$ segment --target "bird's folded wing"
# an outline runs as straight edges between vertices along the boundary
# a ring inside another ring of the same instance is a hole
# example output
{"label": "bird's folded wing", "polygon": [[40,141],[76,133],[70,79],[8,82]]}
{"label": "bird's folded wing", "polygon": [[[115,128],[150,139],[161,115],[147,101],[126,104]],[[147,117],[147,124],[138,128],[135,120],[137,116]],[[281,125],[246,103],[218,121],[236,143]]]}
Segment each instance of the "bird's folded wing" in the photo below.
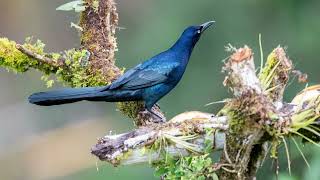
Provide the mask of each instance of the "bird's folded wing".
{"label": "bird's folded wing", "polygon": [[108,88],[109,90],[121,88],[122,89],[126,89],[131,90],[149,87],[158,84],[162,83],[168,80],[168,75],[172,70],[178,66],[178,64],[174,63],[172,63],[172,64],[161,67],[161,71],[155,68],[149,68],[145,67],[143,68],[139,65],[132,69],[128,71],[118,79],[111,84]]}
{"label": "bird's folded wing", "polygon": [[153,70],[145,70],[136,74],[128,81],[121,86],[122,89],[126,89],[131,90],[144,88],[152,86],[165,82],[168,78],[165,74],[160,73]]}

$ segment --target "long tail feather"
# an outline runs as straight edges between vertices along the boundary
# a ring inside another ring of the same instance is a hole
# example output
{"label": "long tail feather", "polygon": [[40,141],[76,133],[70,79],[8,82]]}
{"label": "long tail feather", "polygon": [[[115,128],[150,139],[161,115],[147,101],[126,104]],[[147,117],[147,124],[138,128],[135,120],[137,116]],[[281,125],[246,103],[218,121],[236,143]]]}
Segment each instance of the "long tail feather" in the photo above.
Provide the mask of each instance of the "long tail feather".
{"label": "long tail feather", "polygon": [[89,100],[91,96],[92,97],[93,97],[101,91],[105,87],[87,87],[83,88],[70,88],[45,92],[41,92],[32,94],[29,98],[29,102],[33,104],[44,106],[58,105],[62,104],[71,103],[83,100]]}

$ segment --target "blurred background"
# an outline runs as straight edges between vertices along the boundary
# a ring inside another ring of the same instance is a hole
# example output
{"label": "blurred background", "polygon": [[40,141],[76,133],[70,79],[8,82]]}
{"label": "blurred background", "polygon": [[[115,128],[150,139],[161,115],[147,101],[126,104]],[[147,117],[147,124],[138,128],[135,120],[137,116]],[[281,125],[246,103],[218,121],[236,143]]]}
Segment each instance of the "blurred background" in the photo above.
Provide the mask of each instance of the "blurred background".
{"label": "blurred background", "polygon": [[[161,106],[168,118],[185,111],[194,110],[217,112],[222,105],[205,106],[205,104],[231,96],[221,84],[225,76],[221,73],[222,61],[229,54],[224,51],[224,47],[229,43],[237,47],[247,44],[254,49],[257,66],[260,60],[258,41],[258,34],[262,33],[262,42],[265,56],[274,48],[280,44],[287,47],[287,52],[297,68],[309,74],[309,85],[320,83],[320,60],[318,55],[320,48],[320,0],[301,1],[297,0],[227,0],[223,1],[213,0],[204,0],[198,1],[184,0],[116,0],[119,13],[121,30],[117,32],[118,43],[117,64],[121,67],[129,68],[169,47],[178,37],[184,28],[189,25],[202,23],[209,20],[216,20],[216,25],[204,34],[195,49],[187,70],[181,82],[176,89],[160,101]],[[41,73],[34,71],[22,74],[15,74],[0,67],[0,180],[62,180],[143,179],[159,179],[153,176],[153,170],[146,164],[139,165],[114,167],[99,161],[90,154],[90,146],[96,143],[96,139],[108,133],[121,133],[134,128],[132,121],[120,114],[112,103],[96,103],[84,102],[54,107],[37,107],[27,103],[27,97],[34,92],[46,90],[45,84],[40,80]],[[0,37],[7,37],[18,42],[23,42],[26,37],[31,35],[42,40],[47,44],[47,51],[59,52],[79,45],[78,34],[75,29],[70,28],[70,22],[77,22],[78,18],[76,13],[68,12],[57,12],[55,8],[71,0],[0,0]],[[289,141],[292,164],[292,177],[288,174],[286,157],[283,149],[280,150],[280,179],[286,180],[311,179],[320,179],[320,149],[310,145],[301,146],[310,164],[310,169],[305,163],[293,143]],[[258,174],[258,179],[275,179],[274,167],[271,160],[267,160]],[[292,80],[285,94],[287,102],[291,100],[295,94],[305,86]],[[54,88],[61,87],[58,83]]]}

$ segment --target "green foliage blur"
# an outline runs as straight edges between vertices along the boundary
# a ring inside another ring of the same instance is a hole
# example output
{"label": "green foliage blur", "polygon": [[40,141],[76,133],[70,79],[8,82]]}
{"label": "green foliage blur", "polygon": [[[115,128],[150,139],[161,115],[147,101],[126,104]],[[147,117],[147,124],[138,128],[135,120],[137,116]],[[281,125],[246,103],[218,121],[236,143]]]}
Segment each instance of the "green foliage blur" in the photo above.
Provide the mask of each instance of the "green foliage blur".
{"label": "green foliage blur", "polygon": [[[180,84],[168,95],[160,101],[160,105],[169,118],[181,112],[192,110],[198,110],[212,112],[217,112],[222,105],[204,106],[205,104],[223,99],[231,95],[222,85],[224,76],[221,72],[222,62],[228,55],[223,48],[229,43],[237,47],[247,44],[255,51],[257,68],[259,64],[259,57],[258,34],[262,33],[262,43],[265,56],[280,44],[287,47],[287,52],[298,69],[309,74],[309,85],[320,84],[320,64],[318,52],[320,48],[320,0],[303,1],[299,0],[203,0],[199,1],[185,0],[116,0],[120,18],[120,27],[117,33],[118,43],[117,66],[129,68],[169,47],[175,41],[186,26],[203,23],[209,20],[215,20],[216,24],[203,35],[193,53],[187,70]],[[146,164],[129,166],[122,166],[115,168],[92,157],[89,148],[96,142],[96,138],[104,135],[111,130],[113,134],[124,132],[134,128],[132,121],[118,113],[112,103],[92,103],[86,102],[47,108],[33,106],[27,103],[27,96],[34,92],[46,90],[46,85],[40,80],[41,74],[35,71],[17,75],[0,68],[0,179],[8,180],[33,179],[67,180],[148,179],[158,179],[153,174],[153,169]],[[0,0],[0,37],[7,37],[18,42],[23,42],[26,37],[32,35],[47,44],[47,51],[57,52],[79,46],[78,34],[76,30],[70,27],[70,22],[77,22],[77,13],[56,11],[58,6],[69,0]],[[289,141],[292,175],[288,174],[286,155],[283,148],[280,149],[279,162],[280,172],[279,180],[320,179],[320,155],[320,149],[307,144],[301,147],[310,164],[310,170],[307,166],[293,143]],[[258,174],[258,179],[264,180],[275,179],[275,165],[268,157]],[[298,91],[304,88],[305,84],[300,84],[292,80],[285,94],[285,100],[290,101]],[[66,142],[59,144],[62,140]]]}

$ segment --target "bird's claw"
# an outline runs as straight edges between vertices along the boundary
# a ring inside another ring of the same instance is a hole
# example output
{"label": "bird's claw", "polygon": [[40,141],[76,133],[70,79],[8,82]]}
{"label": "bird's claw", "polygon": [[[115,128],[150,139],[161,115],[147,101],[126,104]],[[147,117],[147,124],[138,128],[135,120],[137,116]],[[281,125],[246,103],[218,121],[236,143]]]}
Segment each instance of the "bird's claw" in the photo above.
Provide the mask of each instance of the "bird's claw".
{"label": "bird's claw", "polygon": [[151,116],[153,120],[153,122],[157,123],[166,122],[166,118],[161,114],[161,115],[158,113],[151,110],[145,109],[146,110],[139,112],[142,114]]}

